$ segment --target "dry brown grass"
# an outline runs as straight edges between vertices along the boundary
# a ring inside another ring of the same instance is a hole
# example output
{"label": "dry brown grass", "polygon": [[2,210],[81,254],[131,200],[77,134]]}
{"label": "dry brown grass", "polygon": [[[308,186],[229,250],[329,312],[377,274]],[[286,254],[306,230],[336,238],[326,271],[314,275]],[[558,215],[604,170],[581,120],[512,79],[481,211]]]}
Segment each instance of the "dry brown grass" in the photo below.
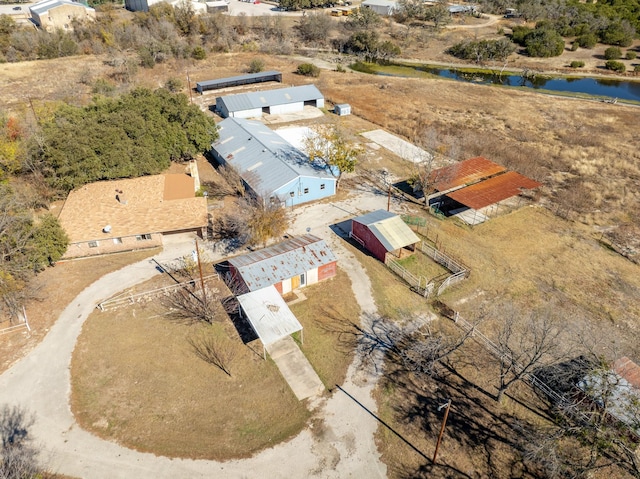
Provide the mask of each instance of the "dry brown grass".
{"label": "dry brown grass", "polygon": [[[468,318],[474,318],[486,307],[499,303],[509,303],[526,311],[547,304],[557,304],[556,313],[564,323],[571,346],[575,346],[579,334],[584,334],[587,341],[600,340],[602,346],[637,357],[640,352],[637,341],[640,316],[640,268],[604,247],[590,234],[589,229],[558,218],[542,207],[528,207],[473,228],[465,227],[451,220],[437,222],[437,227],[430,226],[430,237],[437,233],[439,245],[467,264],[472,270],[470,278],[448,290],[440,299]],[[389,364],[376,392],[380,417],[408,442],[412,447],[387,428],[379,427],[377,439],[391,478],[420,477],[520,477],[538,477],[535,470],[528,470],[521,461],[519,441],[524,439],[516,425],[551,425],[545,406],[527,386],[521,384],[509,393],[510,397],[503,405],[495,402],[498,373],[495,360],[478,343],[469,342],[452,362],[456,372],[449,371],[440,379],[421,379],[394,364]],[[397,305],[417,305],[414,314],[426,307],[426,302],[401,282],[396,286],[397,277],[371,258],[359,254],[358,259],[363,263],[372,282],[375,299],[383,314],[399,317],[403,311]],[[435,409],[449,398],[453,398],[453,406],[437,467],[430,464],[441,419]],[[604,468],[597,477],[626,477],[620,469]],[[500,318],[489,317],[479,328],[489,336],[493,333],[492,327]],[[450,332],[455,326],[444,318],[431,326]],[[388,307],[391,300],[396,307]]]}
{"label": "dry brown grass", "polygon": [[26,305],[26,311],[32,330],[30,334],[25,331],[15,332],[2,336],[0,343],[0,372],[4,371],[13,363],[26,354],[42,340],[63,310],[81,291],[104,275],[157,253],[157,249],[145,251],[115,254],[102,257],[60,262],[53,268],[49,268],[38,275],[29,286],[35,290],[36,298]]}
{"label": "dry brown grass", "polygon": [[[72,360],[72,410],[83,427],[102,437],[113,439],[129,447],[172,457],[186,457],[222,460],[249,456],[257,451],[281,442],[299,432],[306,424],[310,414],[304,403],[297,400],[273,362],[262,360],[262,347],[256,342],[244,347],[229,321],[209,327],[171,322],[156,308],[141,304],[131,308],[95,313],[85,323]],[[303,290],[308,299],[291,307],[305,328],[303,351],[328,388],[342,383],[353,356],[352,344],[343,342],[341,332],[359,313],[346,273],[340,271],[337,277]],[[187,340],[204,330],[234,350],[235,355],[229,366],[231,377],[197,357]],[[145,289],[152,289],[160,286],[156,280]],[[326,297],[334,298],[329,308]]]}
{"label": "dry brown grass", "polygon": [[[280,442],[297,433],[305,424],[309,414],[304,405],[298,401],[272,361],[263,361],[260,346],[257,353],[243,345],[237,337],[230,338],[227,329],[218,324],[210,327],[177,323],[156,315],[151,308],[133,308],[93,314],[85,324],[72,359],[72,409],[80,425],[99,436],[115,440],[128,447],[171,457],[207,458],[219,460],[249,456],[256,451]],[[236,344],[239,350],[230,366],[231,377],[196,356],[186,338],[203,329],[224,341]]]}

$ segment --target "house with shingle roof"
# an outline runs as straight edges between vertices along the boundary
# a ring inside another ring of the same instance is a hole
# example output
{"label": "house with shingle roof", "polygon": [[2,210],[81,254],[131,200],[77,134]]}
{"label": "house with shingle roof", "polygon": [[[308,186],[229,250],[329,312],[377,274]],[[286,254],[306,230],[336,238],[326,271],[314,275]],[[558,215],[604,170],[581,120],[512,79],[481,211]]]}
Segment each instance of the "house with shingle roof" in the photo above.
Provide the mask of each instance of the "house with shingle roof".
{"label": "house with shingle roof", "polygon": [[193,178],[185,174],[166,174],[91,183],[76,189],[69,193],[58,218],[70,239],[70,244],[64,258],[74,258],[161,246],[168,238],[179,234],[190,233],[202,236],[208,224],[208,218],[206,198],[195,196],[195,183]]}
{"label": "house with shingle roof", "polygon": [[218,124],[219,138],[212,145],[211,153],[220,165],[227,165],[235,169],[243,180],[249,191],[266,201],[292,206],[332,196],[336,193],[336,178],[325,164],[312,164],[308,157],[277,133],[258,121],[236,118],[227,118]]}

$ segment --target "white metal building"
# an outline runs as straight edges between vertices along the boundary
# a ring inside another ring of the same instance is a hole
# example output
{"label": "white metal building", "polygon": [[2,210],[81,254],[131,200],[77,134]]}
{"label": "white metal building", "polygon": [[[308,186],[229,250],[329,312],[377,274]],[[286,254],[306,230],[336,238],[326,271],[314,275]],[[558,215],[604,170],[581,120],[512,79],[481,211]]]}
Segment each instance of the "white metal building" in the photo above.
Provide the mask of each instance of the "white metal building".
{"label": "white metal building", "polygon": [[302,86],[230,95],[216,98],[216,109],[222,117],[249,118],[261,117],[263,113],[272,114],[281,114],[302,111],[305,105],[309,105],[319,108],[324,107],[324,98],[320,91],[313,85]]}
{"label": "white metal building", "polygon": [[389,0],[366,0],[360,5],[364,8],[368,8],[383,16],[388,16],[392,15],[399,10],[399,6],[398,2]]}

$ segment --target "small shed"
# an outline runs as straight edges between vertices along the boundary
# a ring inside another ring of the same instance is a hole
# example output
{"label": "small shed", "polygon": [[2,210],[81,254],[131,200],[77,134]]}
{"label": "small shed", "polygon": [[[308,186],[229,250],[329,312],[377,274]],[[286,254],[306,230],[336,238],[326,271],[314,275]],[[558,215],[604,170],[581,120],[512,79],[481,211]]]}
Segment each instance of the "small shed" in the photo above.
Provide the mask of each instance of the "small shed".
{"label": "small shed", "polygon": [[350,115],[351,113],[351,108],[350,104],[336,104],[334,107],[334,113],[338,115],[339,116],[343,116]]}
{"label": "small shed", "polygon": [[285,294],[297,289],[335,276],[337,272],[337,259],[327,245],[325,241],[313,235],[309,234],[293,238],[275,245],[240,256],[229,260],[229,273],[226,279],[232,286],[232,290],[250,292],[273,286],[281,294]]}
{"label": "small shed", "polygon": [[32,20],[36,25],[44,30],[51,31],[58,29],[67,30],[73,30],[73,25],[72,20],[81,20],[94,21],[96,18],[96,13],[94,9],[82,3],[75,2],[70,0],[44,0],[30,6],[29,10]]}
{"label": "small shed", "polygon": [[417,236],[402,220],[400,216],[384,210],[378,210],[353,219],[350,237],[370,252],[380,261],[385,262],[388,253],[400,258],[413,254],[416,244],[421,241]]}

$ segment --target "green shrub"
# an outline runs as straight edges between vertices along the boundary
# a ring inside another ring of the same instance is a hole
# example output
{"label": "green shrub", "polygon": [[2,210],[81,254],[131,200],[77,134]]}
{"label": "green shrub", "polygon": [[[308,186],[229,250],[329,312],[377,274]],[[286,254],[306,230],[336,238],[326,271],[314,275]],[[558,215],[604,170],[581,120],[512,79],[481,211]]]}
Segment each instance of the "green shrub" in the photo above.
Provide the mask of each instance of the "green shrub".
{"label": "green shrub", "polygon": [[575,41],[572,43],[571,50],[572,51],[577,51],[579,47],[578,43],[579,42]]}
{"label": "green shrub", "polygon": [[619,59],[622,57],[622,53],[620,48],[618,47],[609,47],[605,50],[604,55],[605,59],[610,60],[614,60]]}
{"label": "green shrub", "polygon": [[194,59],[198,60],[202,60],[206,59],[206,53],[205,49],[201,46],[197,46],[192,50],[191,57]]}
{"label": "green shrub", "polygon": [[574,44],[577,43],[579,47],[590,49],[596,45],[598,41],[598,37],[592,33],[588,33],[577,37]]}
{"label": "green shrub", "polygon": [[565,46],[564,39],[555,31],[547,29],[536,29],[527,35],[525,39],[526,50],[528,55],[534,57],[549,57],[561,55]]}
{"label": "green shrub", "polygon": [[625,58],[629,60],[632,60],[636,58],[637,56],[636,52],[632,51],[627,51],[625,55]]}
{"label": "green shrub", "polygon": [[258,73],[263,71],[265,67],[265,62],[261,59],[253,59],[250,63],[248,69],[248,73]]}
{"label": "green shrub", "polygon": [[297,74],[306,76],[317,77],[320,75],[320,68],[315,65],[311,63],[305,63],[298,65],[296,72]]}
{"label": "green shrub", "polygon": [[166,81],[165,86],[166,89],[173,93],[176,93],[183,89],[183,83],[179,78],[175,77],[171,77]]}
{"label": "green shrub", "polygon": [[114,84],[107,80],[102,78],[98,78],[93,85],[92,93],[97,94],[108,96],[112,95],[115,92],[116,88]]}
{"label": "green shrub", "polygon": [[610,60],[606,62],[605,66],[607,69],[621,73],[624,73],[626,70],[626,66],[621,62],[614,60]]}
{"label": "green shrub", "polygon": [[345,73],[346,71],[342,64],[338,64],[336,67],[336,72]]}
{"label": "green shrub", "polygon": [[584,61],[573,61],[570,63],[570,67],[573,68],[581,68],[585,66],[585,65]]}
{"label": "green shrub", "polygon": [[634,70],[635,73],[640,73],[640,65],[635,65]]}

